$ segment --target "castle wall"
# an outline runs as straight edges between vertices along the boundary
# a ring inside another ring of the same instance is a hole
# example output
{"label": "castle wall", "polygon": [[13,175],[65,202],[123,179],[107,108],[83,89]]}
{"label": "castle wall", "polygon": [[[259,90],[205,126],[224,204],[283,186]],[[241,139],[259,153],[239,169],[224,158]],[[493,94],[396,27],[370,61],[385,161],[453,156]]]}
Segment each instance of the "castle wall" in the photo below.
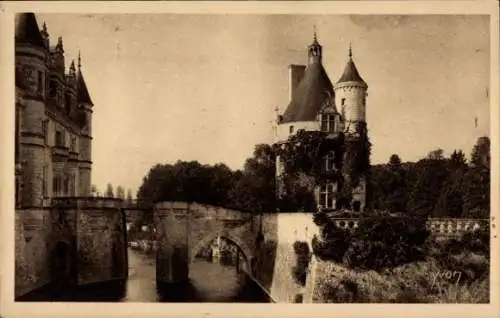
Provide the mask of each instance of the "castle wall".
{"label": "castle wall", "polygon": [[51,217],[51,213],[49,209],[25,209],[23,210],[16,210],[15,217],[15,288],[14,293],[16,298],[43,286],[51,282],[50,263]]}
{"label": "castle wall", "polygon": [[86,199],[78,199],[77,238],[78,274],[78,285],[115,280],[126,279],[128,270],[126,250],[127,246],[125,235],[125,217],[121,210],[121,205],[118,200],[105,198],[90,198]]}
{"label": "castle wall", "polygon": [[[305,121],[303,122],[295,122],[278,124],[276,130],[275,143],[282,142],[286,141],[289,137],[297,132],[297,131],[302,129],[306,131],[320,131],[320,121]],[[293,126],[293,131],[294,132],[290,133],[290,127]]]}
{"label": "castle wall", "polygon": [[255,278],[258,282],[269,294],[275,302],[286,303],[291,303],[304,293],[304,286],[297,282],[294,272],[297,266],[298,255],[295,254],[294,244],[297,242],[306,242],[312,252],[311,240],[314,235],[319,233],[319,230],[312,220],[312,214],[308,213],[269,213],[262,216],[263,241],[256,252],[256,257],[257,269]]}

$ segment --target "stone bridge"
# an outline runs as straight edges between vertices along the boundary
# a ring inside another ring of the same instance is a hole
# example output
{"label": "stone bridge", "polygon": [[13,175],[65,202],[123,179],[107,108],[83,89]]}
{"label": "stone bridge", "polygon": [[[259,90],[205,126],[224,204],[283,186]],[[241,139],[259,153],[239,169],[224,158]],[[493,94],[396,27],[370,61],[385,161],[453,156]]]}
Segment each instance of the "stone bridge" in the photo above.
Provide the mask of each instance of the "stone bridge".
{"label": "stone bridge", "polygon": [[154,205],[154,220],[158,245],[157,254],[157,280],[158,284],[178,283],[189,280],[189,266],[201,249],[220,237],[232,242],[237,248],[245,262],[244,266],[252,273],[255,268],[254,263],[257,237],[259,228],[251,214],[229,209],[194,203],[176,202],[164,202]]}

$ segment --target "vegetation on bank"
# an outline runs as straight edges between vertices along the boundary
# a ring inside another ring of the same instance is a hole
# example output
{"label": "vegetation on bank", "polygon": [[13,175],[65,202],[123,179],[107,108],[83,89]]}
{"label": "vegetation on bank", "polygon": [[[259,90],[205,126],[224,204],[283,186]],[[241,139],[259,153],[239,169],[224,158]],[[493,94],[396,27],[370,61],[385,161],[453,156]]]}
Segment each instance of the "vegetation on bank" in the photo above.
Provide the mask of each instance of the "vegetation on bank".
{"label": "vegetation on bank", "polygon": [[[489,297],[489,243],[489,235],[484,231],[478,231],[474,233],[465,235],[460,239],[438,242],[431,238],[425,243],[428,252],[421,259],[410,262],[395,262],[390,266],[382,268],[378,266],[371,267],[369,261],[362,267],[335,261],[318,259],[316,289],[312,299],[317,302],[343,302],[362,303],[366,302],[391,303],[489,303]],[[374,248],[367,247],[370,251]]]}

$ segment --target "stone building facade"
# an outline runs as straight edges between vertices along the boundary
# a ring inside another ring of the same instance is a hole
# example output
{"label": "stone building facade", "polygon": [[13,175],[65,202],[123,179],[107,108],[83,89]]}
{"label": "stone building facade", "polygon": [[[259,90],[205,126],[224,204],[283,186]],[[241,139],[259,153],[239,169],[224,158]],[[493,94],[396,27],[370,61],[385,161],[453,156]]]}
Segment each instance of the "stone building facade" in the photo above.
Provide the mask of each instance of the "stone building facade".
{"label": "stone building facade", "polygon": [[16,185],[15,230],[15,299],[27,299],[38,290],[55,286],[63,294],[67,288],[112,281],[120,285],[127,276],[126,228],[122,199],[91,197],[91,171],[92,121],[93,105],[83,76],[80,57],[76,66],[72,60],[67,69],[64,54],[63,39],[59,37],[55,45],[51,45],[46,25],[40,30],[34,13],[21,13],[16,16],[15,41],[15,181]]}
{"label": "stone building facade", "polygon": [[65,196],[73,197],[91,195],[91,155],[92,133],[91,129],[93,104],[88,91],[81,68],[80,57],[76,68],[73,60],[67,69],[62,38],[58,38],[56,44],[52,46],[46,24],[40,31],[34,14],[27,13],[16,16],[15,53],[16,101],[16,149],[15,153],[16,171],[16,207],[41,207],[50,205],[51,198]]}
{"label": "stone building facade", "polygon": [[[366,124],[366,101],[368,85],[360,75],[353,60],[351,47],[349,50],[348,60],[343,73],[337,82],[333,85],[322,64],[323,48],[319,43],[315,33],[313,43],[308,46],[308,65],[298,65],[294,64],[289,66],[289,79],[290,101],[285,111],[279,114],[276,122],[274,143],[278,145],[286,143],[289,137],[295,134],[300,130],[311,131],[325,131],[329,137],[334,138],[341,133],[347,138],[356,134],[356,128],[359,123]],[[337,182],[326,182],[319,185],[314,192],[318,210],[327,211],[336,209],[336,193],[340,191]],[[353,189],[351,205],[353,210],[362,211],[366,204],[366,177],[362,175],[357,186]],[[332,152],[323,158],[325,172],[334,169],[333,160],[336,153]],[[277,158],[276,176],[279,183],[285,173],[282,158]],[[278,196],[281,194],[278,186]]]}

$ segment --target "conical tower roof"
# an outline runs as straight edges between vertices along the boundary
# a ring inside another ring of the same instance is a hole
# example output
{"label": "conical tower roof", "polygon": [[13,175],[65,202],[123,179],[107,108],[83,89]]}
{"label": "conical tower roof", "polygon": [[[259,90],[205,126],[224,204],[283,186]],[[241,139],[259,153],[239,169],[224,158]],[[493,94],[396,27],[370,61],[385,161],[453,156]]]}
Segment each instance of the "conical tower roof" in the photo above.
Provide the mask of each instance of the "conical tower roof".
{"label": "conical tower roof", "polygon": [[41,35],[34,13],[21,13],[16,15],[15,36],[15,42],[29,44],[40,47],[44,48],[44,42]]}
{"label": "conical tower roof", "polygon": [[93,104],[88,91],[83,75],[80,68],[79,68],[77,73],[76,76],[76,81],[77,97],[77,101],[81,103],[85,103],[93,106]]}
{"label": "conical tower roof", "polygon": [[353,49],[349,48],[349,59],[346,65],[343,73],[337,83],[354,82],[358,82],[366,84],[366,83],[362,78],[359,73],[352,58],[352,50]]}

